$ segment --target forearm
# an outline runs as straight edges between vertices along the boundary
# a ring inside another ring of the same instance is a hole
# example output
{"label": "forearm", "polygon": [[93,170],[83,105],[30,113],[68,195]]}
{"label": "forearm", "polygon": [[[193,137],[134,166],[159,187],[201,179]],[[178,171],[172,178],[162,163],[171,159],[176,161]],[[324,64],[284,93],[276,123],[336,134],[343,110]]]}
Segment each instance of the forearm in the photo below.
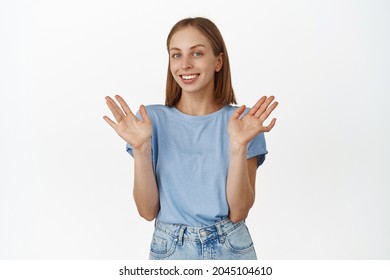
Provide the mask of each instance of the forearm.
{"label": "forearm", "polygon": [[254,190],[251,185],[249,179],[247,161],[246,157],[247,153],[247,147],[237,144],[230,142],[229,149],[229,166],[227,180],[227,198],[229,209],[229,217],[233,222],[237,222],[243,220],[247,217],[248,213],[254,202],[255,195]]}
{"label": "forearm", "polygon": [[159,195],[154,172],[153,167],[152,157],[151,150],[151,146],[149,143],[142,146],[141,148],[133,150],[134,160],[134,188],[133,192],[134,198],[138,211],[141,216],[147,220],[151,221],[156,217],[159,210]]}

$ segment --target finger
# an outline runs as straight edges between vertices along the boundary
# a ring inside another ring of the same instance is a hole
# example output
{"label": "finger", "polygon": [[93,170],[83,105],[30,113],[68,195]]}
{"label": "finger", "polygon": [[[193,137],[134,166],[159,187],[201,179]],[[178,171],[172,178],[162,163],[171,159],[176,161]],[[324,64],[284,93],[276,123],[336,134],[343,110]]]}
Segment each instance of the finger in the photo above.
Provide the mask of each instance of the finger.
{"label": "finger", "polygon": [[264,96],[260,98],[252,108],[248,111],[247,115],[253,116],[256,112],[264,102],[266,100],[266,96]]}
{"label": "finger", "polygon": [[116,102],[111,99],[107,99],[106,97],[106,103],[108,107],[112,113],[114,117],[118,123],[124,118],[125,118],[125,116],[118,106],[114,103]]}
{"label": "finger", "polygon": [[278,102],[275,102],[271,104],[267,109],[259,118],[260,121],[263,122],[265,121],[272,112],[278,105]]}
{"label": "finger", "polygon": [[139,111],[141,115],[142,119],[142,120],[146,121],[150,121],[148,114],[144,105],[141,105]]}
{"label": "finger", "polygon": [[114,99],[113,100],[110,96],[106,96],[106,101],[109,101],[114,109],[115,109],[116,112],[122,116],[125,116],[124,112],[119,107]]}
{"label": "finger", "polygon": [[115,100],[110,97],[111,96],[107,96],[105,97],[106,101],[112,102],[111,103],[112,105],[119,114],[124,115],[123,111],[120,109]]}
{"label": "finger", "polygon": [[103,116],[103,118],[116,132],[117,124],[108,117],[107,116]]}
{"label": "finger", "polygon": [[255,117],[259,118],[266,110],[270,104],[274,99],[275,98],[274,96],[270,96],[270,98],[269,96],[256,112],[255,115]]}
{"label": "finger", "polygon": [[237,109],[233,114],[231,117],[231,119],[235,119],[235,120],[239,119],[240,115],[245,111],[246,106],[244,105],[243,105]]}
{"label": "finger", "polygon": [[265,128],[264,132],[269,132],[274,126],[276,122],[276,118],[273,118],[271,122],[268,126],[264,127]]}
{"label": "finger", "polygon": [[117,99],[126,115],[130,115],[129,114],[134,116],[135,117],[134,115],[127,104],[121,96],[117,95],[115,95],[116,100]]}

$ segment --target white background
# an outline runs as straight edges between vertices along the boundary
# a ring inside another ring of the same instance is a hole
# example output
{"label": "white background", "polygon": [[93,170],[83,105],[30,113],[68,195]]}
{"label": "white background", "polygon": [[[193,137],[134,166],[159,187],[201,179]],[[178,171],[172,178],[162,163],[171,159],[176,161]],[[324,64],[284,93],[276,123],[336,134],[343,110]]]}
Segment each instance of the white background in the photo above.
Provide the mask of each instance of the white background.
{"label": "white background", "polygon": [[102,115],[111,115],[103,99],[107,95],[121,94],[135,112],[140,104],[163,103],[168,58],[165,46],[166,36],[174,23],[187,16],[204,16],[214,21],[221,30],[229,51],[234,86],[239,103],[251,106],[260,96],[274,94],[280,103],[274,115],[279,120],[272,132],[266,135],[269,155],[258,171],[256,202],[247,221],[260,259],[390,259],[390,166],[389,85],[390,61],[389,1],[211,1],[207,0],[187,1],[21,1],[1,0],[0,5],[0,259],[147,259],[153,224],[139,217],[132,198],[133,160],[125,151],[125,144],[103,120]]}

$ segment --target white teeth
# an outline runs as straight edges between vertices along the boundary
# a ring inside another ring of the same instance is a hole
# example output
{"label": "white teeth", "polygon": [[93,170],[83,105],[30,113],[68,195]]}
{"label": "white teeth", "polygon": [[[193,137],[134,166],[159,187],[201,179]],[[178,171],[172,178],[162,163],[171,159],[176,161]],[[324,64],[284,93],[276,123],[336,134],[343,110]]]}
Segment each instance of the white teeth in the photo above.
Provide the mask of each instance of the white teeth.
{"label": "white teeth", "polygon": [[185,75],[187,76],[182,75],[182,78],[186,80],[189,80],[194,78],[198,75]]}

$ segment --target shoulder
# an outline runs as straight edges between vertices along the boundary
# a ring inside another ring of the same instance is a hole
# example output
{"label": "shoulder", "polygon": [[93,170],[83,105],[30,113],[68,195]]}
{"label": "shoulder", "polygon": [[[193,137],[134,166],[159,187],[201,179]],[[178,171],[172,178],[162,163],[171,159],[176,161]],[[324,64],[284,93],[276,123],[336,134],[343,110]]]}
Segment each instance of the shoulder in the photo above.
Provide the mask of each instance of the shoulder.
{"label": "shoulder", "polygon": [[149,112],[153,112],[164,111],[170,108],[170,107],[160,104],[151,104],[149,105],[145,105],[145,107],[148,112],[149,114]]}
{"label": "shoulder", "polygon": [[[149,105],[145,105],[145,108],[147,112],[149,117],[153,123],[159,123],[167,121],[171,119],[174,114],[174,108],[159,104],[153,104]],[[140,112],[136,113],[139,114],[139,113]]]}
{"label": "shoulder", "polygon": [[229,116],[230,117],[239,107],[240,106],[232,105],[227,105],[226,108],[227,113]]}
{"label": "shoulder", "polygon": [[173,110],[171,109],[173,108],[160,104],[153,104],[149,105],[145,105],[146,111],[148,112],[149,116],[154,115],[166,114]]}
{"label": "shoulder", "polygon": [[[227,105],[227,110],[229,118],[240,106],[234,105]],[[243,116],[248,113],[248,112],[251,108],[250,107],[246,107],[244,112],[242,116]]]}

